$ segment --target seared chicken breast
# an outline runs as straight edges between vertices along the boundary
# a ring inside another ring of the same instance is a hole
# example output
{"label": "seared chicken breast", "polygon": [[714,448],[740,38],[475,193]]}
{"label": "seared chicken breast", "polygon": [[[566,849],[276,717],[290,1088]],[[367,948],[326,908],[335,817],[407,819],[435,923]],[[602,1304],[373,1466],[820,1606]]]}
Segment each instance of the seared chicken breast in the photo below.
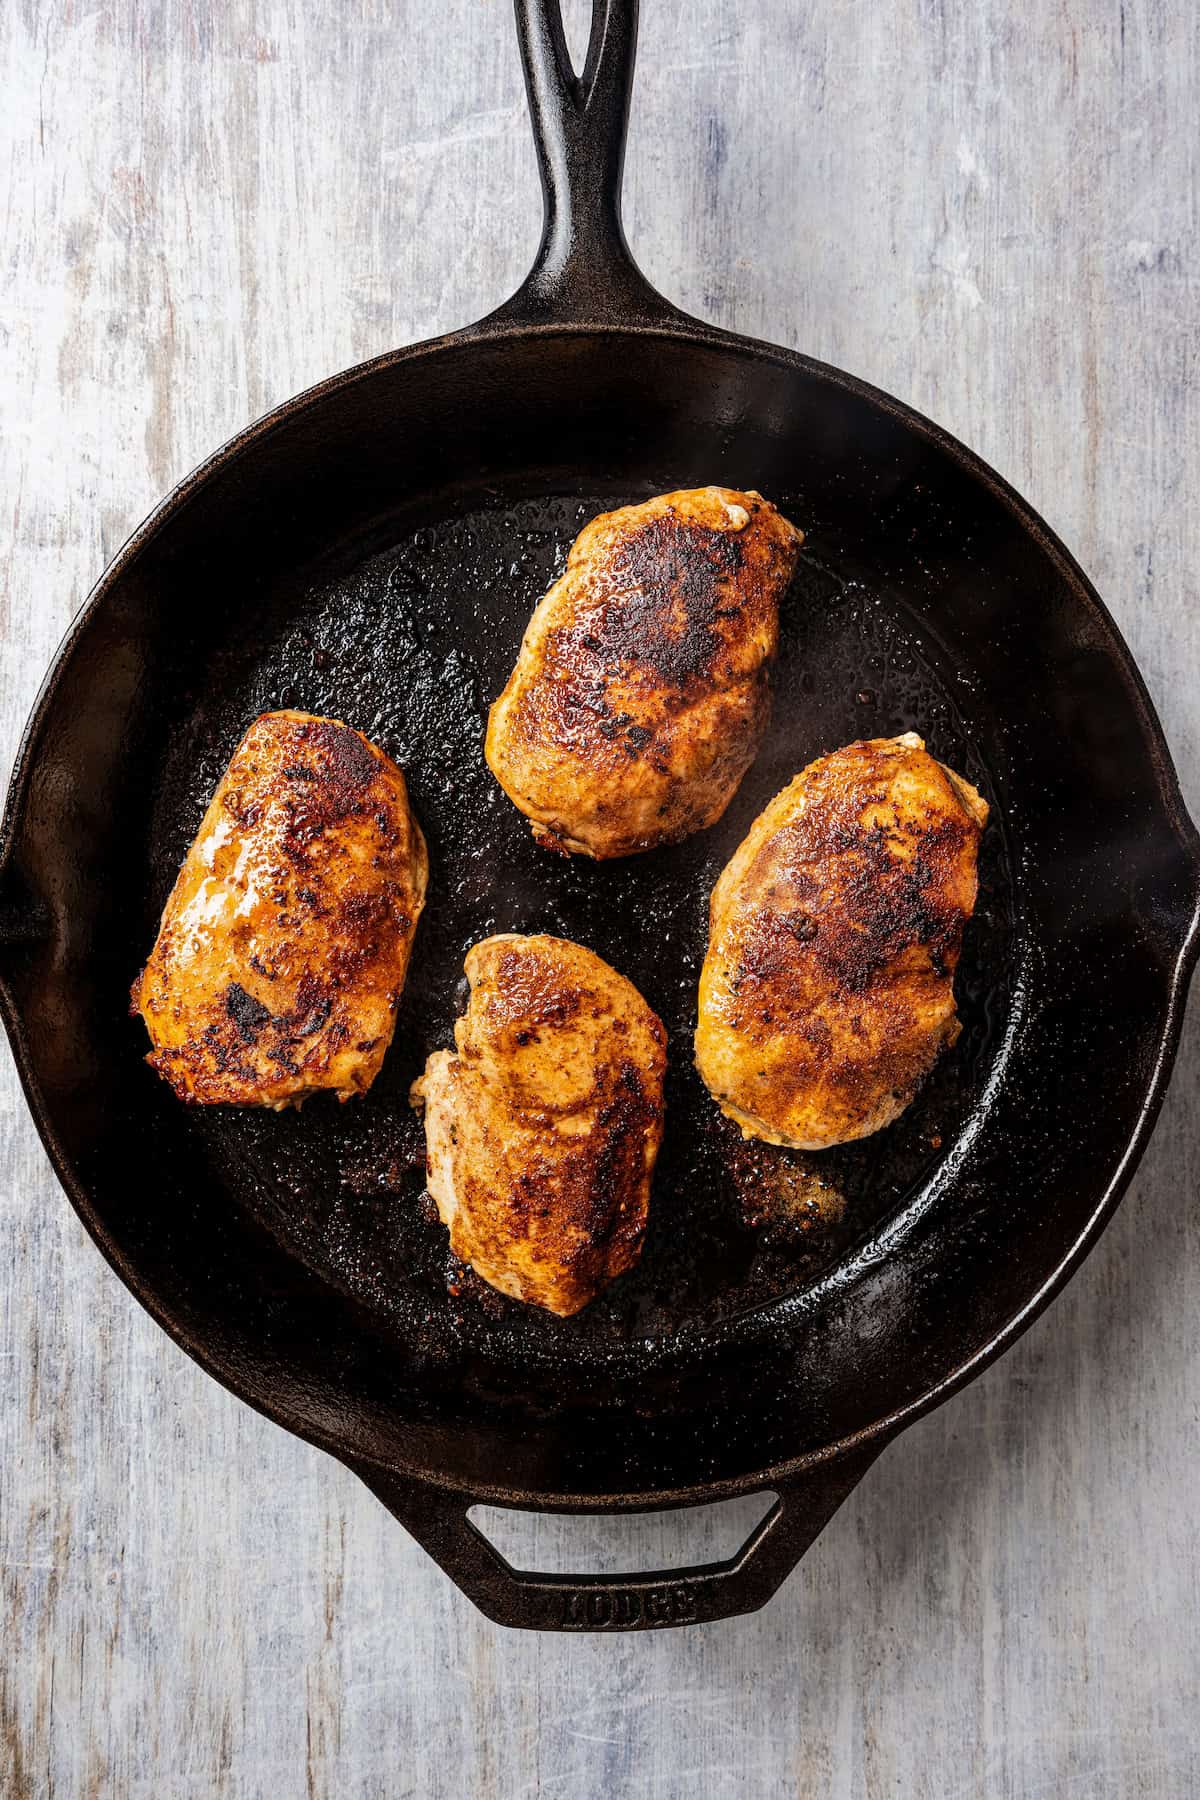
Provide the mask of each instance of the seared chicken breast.
{"label": "seared chicken breast", "polygon": [[484,753],[494,775],[546,847],[601,859],[619,857],[679,840],[714,823],[722,815],[758,748],[769,714],[768,667],[777,649],[779,600],[794,570],[803,535],[757,493],[708,487],[671,493],[597,517],[582,531],[571,550],[564,576],[546,593],[529,622],[513,674],[491,709]]}
{"label": "seared chicken breast", "polygon": [[963,932],[975,906],[977,849],[989,807],[973,787],[926,752],[920,736],[854,743],[812,763],[766,807],[723,872],[711,896],[709,946],[701,977],[695,1051],[699,1072],[723,1111],[749,1136],[810,1151],[863,1137],[891,1123],[907,1107],[920,1081],[960,1032],[952,988]]}
{"label": "seared chicken breast", "polygon": [[499,1291],[564,1317],[576,1313],[640,1257],[653,1169],[662,1134],[666,1034],[661,1022],[630,983],[590,950],[556,937],[493,935],[472,948],[464,963],[471,990],[468,1009],[455,1027],[456,1051],[434,1052],[412,1091],[413,1104],[424,1113],[429,1188],[457,1256]]}
{"label": "seared chicken breast", "polygon": [[190,1103],[230,1102],[281,1109],[327,1088],[344,1100],[370,1087],[389,1045],[427,882],[427,851],[398,766],[360,734],[339,721],[286,710],[260,716],[244,737],[214,795],[166,905],[157,941],[132,991],[132,1010],[142,1015],[154,1046],[147,1060]]}

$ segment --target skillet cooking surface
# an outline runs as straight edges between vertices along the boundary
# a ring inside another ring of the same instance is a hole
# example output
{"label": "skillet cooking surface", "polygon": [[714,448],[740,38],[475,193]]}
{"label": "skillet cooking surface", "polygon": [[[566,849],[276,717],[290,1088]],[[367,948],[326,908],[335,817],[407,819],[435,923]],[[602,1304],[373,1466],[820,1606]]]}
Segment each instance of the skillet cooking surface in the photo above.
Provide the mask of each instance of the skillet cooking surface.
{"label": "skillet cooking surface", "polygon": [[[816,1156],[748,1143],[706,1095],[690,1057],[710,887],[762,805],[812,758],[855,738],[919,730],[935,752],[996,800],[971,669],[949,662],[900,597],[823,552],[811,534],[783,610],[772,722],[758,758],[720,824],[677,847],[603,865],[546,853],[494,781],[481,753],[487,707],[510,671],[526,621],[586,520],[649,489],[612,491],[505,499],[485,494],[364,558],[347,557],[301,590],[294,576],[249,610],[253,622],[213,656],[170,743],[153,812],[144,941],[148,951],[162,904],[212,791],[246,725],[260,712],[285,705],[344,718],[401,762],[432,853],[430,890],[391,1052],[369,1096],[342,1107],[325,1095],[285,1114],[218,1108],[190,1112],[185,1122],[222,1181],[291,1253],[415,1343],[449,1334],[514,1357],[602,1358],[802,1288],[866,1246],[879,1226],[919,1193],[965,1132],[1002,1049],[1013,1006],[1015,891],[1002,814],[995,808],[982,847],[980,899],[956,982],[964,1033],[900,1121],[878,1136]],[[665,1021],[671,1040],[667,1125],[642,1263],[575,1319],[559,1320],[502,1297],[450,1257],[446,1233],[424,1193],[423,1133],[406,1097],[430,1050],[448,1044],[467,991],[461,962],[472,942],[500,930],[552,932],[589,945],[634,981]],[[771,494],[786,514],[811,531],[811,510],[801,495]],[[147,1069],[160,1108],[178,1105]],[[138,1021],[129,1053],[145,1049]]]}

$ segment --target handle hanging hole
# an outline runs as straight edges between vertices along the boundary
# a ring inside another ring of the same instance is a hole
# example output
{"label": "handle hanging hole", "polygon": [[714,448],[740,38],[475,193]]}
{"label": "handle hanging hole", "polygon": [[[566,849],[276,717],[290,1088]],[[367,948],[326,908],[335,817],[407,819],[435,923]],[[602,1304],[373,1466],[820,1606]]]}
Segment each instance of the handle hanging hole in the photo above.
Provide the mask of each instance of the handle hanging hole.
{"label": "handle hanging hole", "polygon": [[690,1508],[646,1513],[606,1514],[562,1514],[530,1513],[483,1505],[471,1508],[467,1517],[511,1567],[564,1576],[583,1566],[601,1575],[634,1575],[648,1568],[671,1571],[733,1559],[778,1500],[772,1491],[763,1492]]}
{"label": "handle hanging hole", "polygon": [[563,31],[572,72],[578,79],[582,77],[587,58],[595,14],[601,9],[597,0],[560,0],[563,23]]}

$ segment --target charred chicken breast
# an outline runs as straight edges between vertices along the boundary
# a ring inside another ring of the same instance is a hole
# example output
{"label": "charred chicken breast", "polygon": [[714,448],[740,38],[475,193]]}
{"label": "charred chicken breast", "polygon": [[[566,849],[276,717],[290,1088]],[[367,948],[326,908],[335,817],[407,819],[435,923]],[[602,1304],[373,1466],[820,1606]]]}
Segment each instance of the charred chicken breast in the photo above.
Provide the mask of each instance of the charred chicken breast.
{"label": "charred chicken breast", "polygon": [[723,813],[756,753],[769,713],[768,668],[777,648],[779,600],[794,571],[802,534],[757,493],[710,487],[671,493],[600,516],[580,532],[563,573],[530,619],[513,674],[491,709],[486,740],[486,758],[496,778],[546,847],[606,860],[677,841],[714,823]]}
{"label": "charred chicken breast", "polygon": [[549,936],[496,935],[474,946],[465,960],[471,1000],[455,1031],[456,1050],[435,1052],[413,1089],[413,1104],[424,1113],[429,1188],[457,1256],[499,1291],[562,1316],[573,1315],[640,1257],[651,1177],[662,1134],[666,1034],[660,1021],[633,986],[594,953],[576,944]]}
{"label": "charred chicken breast", "polygon": [[695,1051],[699,1072],[721,1108],[749,1136],[802,1149],[820,1149],[871,1134],[895,1120],[941,1053],[960,1034],[952,986],[964,928],[975,906],[977,849],[989,808],[972,786],[927,753],[921,738],[913,734],[856,743],[815,761],[766,807],[723,872],[711,896],[709,946],[701,977]]}
{"label": "charred chicken breast", "polygon": [[249,728],[218,786],[165,907],[156,944],[132,991],[132,1007],[145,1021],[154,1048],[147,1059],[189,1103],[230,1102],[281,1109],[325,1088],[345,1099],[370,1087],[389,1045],[427,882],[427,851],[398,766],[359,733],[337,721],[287,710],[263,715]]}

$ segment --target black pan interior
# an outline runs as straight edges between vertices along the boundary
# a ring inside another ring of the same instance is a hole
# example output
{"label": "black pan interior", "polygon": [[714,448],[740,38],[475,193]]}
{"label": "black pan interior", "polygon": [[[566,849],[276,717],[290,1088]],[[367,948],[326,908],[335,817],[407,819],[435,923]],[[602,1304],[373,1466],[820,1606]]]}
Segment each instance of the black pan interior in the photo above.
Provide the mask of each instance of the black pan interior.
{"label": "black pan interior", "polygon": [[[743,1477],[871,1424],[947,1380],[1027,1306],[1091,1222],[1143,1118],[1194,894],[1190,839],[1154,720],[1118,639],[1073,568],[1016,502],[935,433],[828,371],[753,347],[677,334],[570,332],[486,337],[398,356],[299,405],[215,465],[118,566],[42,704],[31,742],[14,865],[51,918],[50,938],[12,958],[9,976],[37,1112],[75,1201],[128,1282],[206,1366],[288,1425],[336,1448],[511,1492],[618,1496]],[[992,801],[980,903],[959,976],[965,1035],[903,1121],[863,1145],[810,1159],[745,1147],[718,1119],[690,1069],[689,1039],[708,888],[760,805],[813,755],[854,738],[915,728]],[[433,854],[433,883],[395,1044],[377,1086],[361,1105],[314,1101],[297,1118],[185,1111],[146,1068],[126,1000],[175,870],[239,733],[260,709],[287,703],[344,716],[404,762]],[[603,867],[546,858],[487,774],[479,751],[483,714],[509,668],[526,618],[584,518],[612,502],[706,480],[759,487],[809,532],[802,571],[787,601],[775,716],[760,758],[721,825],[678,849]],[[405,1094],[428,1049],[450,1039],[465,948],[502,928],[556,930],[591,945],[637,982],[671,1030],[670,1122],[643,1265],[575,1321],[557,1322],[504,1301],[446,1264],[445,1237],[422,1202],[421,1143]]]}
{"label": "black pan interior", "polygon": [[[1004,1041],[1016,966],[1014,888],[1002,815],[985,839],[982,900],[959,979],[965,1034],[901,1122],[879,1138],[813,1157],[748,1142],[715,1110],[690,1062],[710,888],[757,812],[810,759],[854,737],[920,729],[935,752],[989,792],[993,786],[971,705],[976,673],[951,666],[896,592],[809,553],[784,605],[772,727],[750,777],[720,826],[674,849],[600,866],[542,851],[488,772],[481,750],[487,708],[509,674],[529,611],[562,568],[576,532],[603,507],[643,497],[644,484],[585,494],[487,495],[409,528],[393,545],[298,589],[288,576],[208,665],[168,750],[154,809],[145,942],[211,793],[248,721],[282,704],[347,719],[404,765],[432,857],[430,898],[387,1066],[364,1105],[311,1102],[300,1117],[224,1108],[198,1113],[188,1124],[225,1183],[290,1252],[403,1331],[457,1332],[508,1354],[593,1360],[801,1289],[862,1243],[952,1156]],[[429,1052],[447,1044],[466,990],[461,967],[469,946],[494,931],[547,931],[589,945],[631,978],[662,1016],[670,1034],[668,1126],[642,1264],[581,1315],[564,1322],[502,1297],[448,1256],[446,1233],[424,1197],[423,1136],[407,1095]],[[812,513],[803,493],[773,496],[800,522]]]}

